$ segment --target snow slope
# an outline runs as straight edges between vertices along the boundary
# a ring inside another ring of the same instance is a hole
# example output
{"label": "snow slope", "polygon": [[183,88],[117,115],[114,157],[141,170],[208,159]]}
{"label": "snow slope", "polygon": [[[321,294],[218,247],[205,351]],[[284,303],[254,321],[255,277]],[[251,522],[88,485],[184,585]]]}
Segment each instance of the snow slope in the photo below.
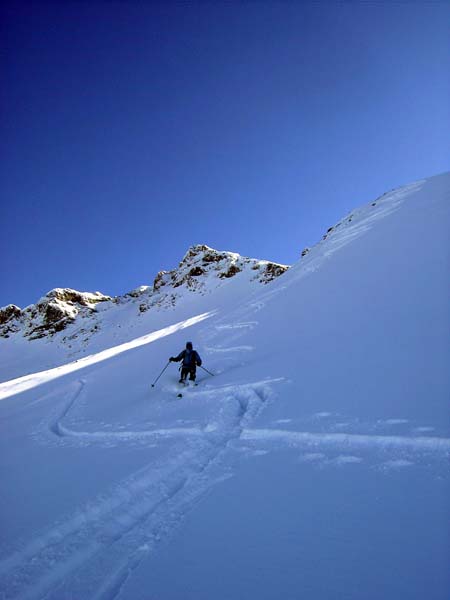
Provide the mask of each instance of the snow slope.
{"label": "snow slope", "polygon": [[215,250],[205,245],[196,245],[189,249],[177,267],[170,271],[159,271],[152,286],[144,285],[122,296],[112,298],[98,292],[92,293],[58,288],[50,291],[36,303],[22,310],[12,304],[0,310],[0,381],[63,364],[135,339],[148,333],[182,320],[200,310],[208,312],[224,307],[230,308],[252,289],[268,283],[283,274],[289,267],[268,261],[243,257],[236,253]]}
{"label": "snow slope", "polygon": [[[0,599],[65,599],[289,599],[448,599],[450,590],[448,521],[450,432],[448,419],[449,379],[448,247],[450,175],[441,175],[395,190],[346,216],[292,268],[266,286],[251,287],[243,280],[219,300],[191,295],[181,311],[156,311],[152,328],[132,338],[131,320],[120,345],[112,345],[82,359],[0,384],[2,431],[0,443],[1,493]],[[176,366],[171,364],[154,388],[149,386],[172,355],[182,349],[190,338],[214,377],[199,369],[200,386],[185,389],[180,400]]]}

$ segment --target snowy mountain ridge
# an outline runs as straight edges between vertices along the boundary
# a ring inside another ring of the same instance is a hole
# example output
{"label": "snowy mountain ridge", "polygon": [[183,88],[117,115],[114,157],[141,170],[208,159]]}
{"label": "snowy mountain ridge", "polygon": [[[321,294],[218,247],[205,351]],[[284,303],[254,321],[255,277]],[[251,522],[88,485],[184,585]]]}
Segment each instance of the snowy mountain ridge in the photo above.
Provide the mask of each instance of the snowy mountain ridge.
{"label": "snowy mountain ridge", "polygon": [[195,245],[188,250],[177,268],[170,271],[159,271],[152,286],[141,286],[122,296],[112,298],[101,293],[80,292],[69,288],[57,288],[50,291],[35,304],[29,306],[23,310],[12,304],[0,309],[0,337],[6,338],[16,334],[22,335],[30,340],[35,340],[51,336],[66,329],[70,325],[78,325],[80,321],[88,319],[81,332],[89,336],[97,332],[101,326],[97,313],[98,303],[107,303],[101,310],[114,310],[114,305],[130,302],[137,305],[141,313],[153,308],[164,309],[175,306],[183,297],[186,291],[202,294],[208,293],[223,284],[224,280],[234,277],[243,271],[252,274],[250,282],[268,283],[285,272],[289,267],[268,261],[243,257],[236,253],[215,250],[205,245]]}
{"label": "snowy mountain ridge", "polygon": [[[112,297],[99,293],[81,292],[68,288],[54,288],[35,304],[22,309],[13,304],[0,308],[0,338],[7,338],[18,333],[30,340],[49,338],[71,326],[68,333],[59,336],[59,341],[71,343],[81,332],[85,343],[101,329],[101,312],[129,302],[137,307],[136,316],[151,309],[166,309],[175,307],[180,301],[184,301],[186,291],[203,295],[211,293],[226,281],[242,272],[251,275],[247,281],[267,284],[286,272],[290,267],[269,261],[249,258],[233,252],[216,250],[204,244],[198,244],[189,248],[176,269],[158,272],[152,286],[142,285],[122,296]],[[321,241],[313,247],[316,251],[327,239],[335,237],[340,228],[351,230],[350,240],[361,231],[361,221],[366,222],[370,212],[369,220],[380,215],[380,209],[385,212],[395,210],[403,198],[424,182],[417,182],[386,193],[364,206],[354,210],[326,231]],[[305,248],[300,255],[302,259],[308,255],[312,248]],[[100,308],[98,303],[108,303]],[[253,291],[250,285],[248,293]]]}

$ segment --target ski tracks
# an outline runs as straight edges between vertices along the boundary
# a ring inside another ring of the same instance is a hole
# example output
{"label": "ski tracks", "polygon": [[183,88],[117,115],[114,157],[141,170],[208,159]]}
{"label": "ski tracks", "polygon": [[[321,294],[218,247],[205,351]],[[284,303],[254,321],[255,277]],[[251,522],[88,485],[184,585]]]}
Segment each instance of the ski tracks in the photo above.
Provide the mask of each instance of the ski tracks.
{"label": "ski tracks", "polygon": [[[450,451],[450,440],[446,438],[372,434],[298,431],[286,429],[252,429],[252,423],[273,395],[272,386],[285,380],[279,379],[239,385],[226,385],[193,392],[199,402],[213,400],[216,407],[213,420],[203,427],[180,427],[139,431],[77,431],[68,427],[64,422],[85,388],[85,382],[79,381],[64,409],[46,425],[54,439],[99,443],[106,438],[127,442],[136,438],[153,442],[169,437],[175,439],[168,456],[161,456],[116,484],[105,493],[40,533],[0,561],[1,600],[61,600],[77,598],[96,600],[112,600],[118,597],[128,579],[146,556],[154,550],[159,542],[169,537],[185,516],[214,485],[231,475],[234,461],[238,459],[240,449],[253,445],[261,455],[280,446],[296,447],[307,452],[299,457],[302,462],[340,466],[359,464],[362,460],[361,456],[340,455],[332,459],[326,457],[327,450],[341,450],[389,452],[401,451],[401,456],[391,456],[386,465],[395,470],[411,464],[408,458],[420,452],[446,458]],[[330,413],[317,413],[313,418],[328,418]],[[291,423],[291,419],[281,419],[276,425]],[[390,425],[397,425],[399,420],[391,421]]]}
{"label": "ski tracks", "polygon": [[[208,391],[202,394],[215,394],[220,406],[214,428],[199,429],[155,430],[136,434],[151,436],[181,435],[183,439],[177,441],[169,456],[147,465],[65,519],[42,532],[0,562],[1,600],[23,600],[79,598],[102,600],[111,600],[117,596],[130,575],[161,538],[167,537],[187,513],[211,487],[226,476],[231,461],[223,459],[232,442],[240,438],[242,432],[259,412],[272,393],[269,385],[263,382]],[[59,437],[89,437],[93,440],[114,435],[122,436],[125,432],[76,432],[65,427],[62,422],[84,389],[84,383],[80,381],[76,390],[60,416],[49,423],[50,432]]]}

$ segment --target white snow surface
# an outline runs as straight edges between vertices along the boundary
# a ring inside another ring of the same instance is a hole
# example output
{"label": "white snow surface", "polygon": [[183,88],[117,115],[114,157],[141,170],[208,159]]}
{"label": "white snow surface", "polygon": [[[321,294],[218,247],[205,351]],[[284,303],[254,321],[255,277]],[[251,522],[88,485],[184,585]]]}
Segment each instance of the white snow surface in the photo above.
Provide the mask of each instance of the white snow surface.
{"label": "white snow surface", "polygon": [[[31,341],[19,334],[1,340],[0,436],[0,599],[125,600],[332,599],[447,600],[450,595],[449,495],[449,279],[450,174],[444,174],[394,190],[347,215],[295,265],[265,286],[254,286],[252,268],[218,286],[206,284],[198,295],[181,290],[176,302],[139,313],[134,301],[98,304],[93,318],[102,318],[99,335],[73,337],[70,357],[59,335]],[[191,339],[213,377],[200,368],[197,387],[179,388],[177,365],[170,363],[154,387],[150,387],[169,360]],[[144,286],[131,293],[138,299],[150,291]]]}

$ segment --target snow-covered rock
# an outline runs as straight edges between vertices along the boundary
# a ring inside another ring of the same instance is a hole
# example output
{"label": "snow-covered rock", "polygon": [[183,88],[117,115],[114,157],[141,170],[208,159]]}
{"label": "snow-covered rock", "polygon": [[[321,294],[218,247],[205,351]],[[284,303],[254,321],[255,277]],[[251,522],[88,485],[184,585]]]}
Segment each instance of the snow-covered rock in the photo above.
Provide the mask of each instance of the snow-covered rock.
{"label": "snow-covered rock", "polygon": [[81,292],[68,288],[55,288],[49,292],[35,304],[22,310],[14,305],[10,305],[0,310],[0,336],[7,337],[12,333],[20,333],[31,340],[37,339],[54,334],[65,329],[69,324],[74,322],[77,316],[88,318],[98,303],[111,301],[111,297],[103,295],[99,292],[92,293],[86,292]]}
{"label": "snow-covered rock", "polygon": [[101,293],[80,292],[69,288],[57,288],[50,291],[34,305],[29,306],[23,310],[12,304],[0,310],[0,337],[7,338],[15,334],[22,335],[31,341],[48,337],[67,330],[69,325],[77,325],[77,330],[61,337],[61,342],[72,341],[81,333],[85,341],[93,334],[100,330],[99,312],[98,303],[108,303],[108,308],[113,310],[119,305],[130,302],[136,304],[136,315],[146,312],[151,308],[164,309],[173,307],[179,302],[185,300],[185,292],[203,294],[208,293],[223,285],[224,281],[243,273],[250,274],[249,281],[266,284],[284,273],[289,267],[268,261],[243,257],[236,253],[217,251],[205,245],[195,245],[188,250],[177,268],[170,271],[159,271],[152,286],[143,285],[117,298],[112,298]]}
{"label": "snow-covered rock", "polygon": [[0,335],[7,338],[12,333],[17,332],[19,328],[18,321],[21,317],[22,313],[21,309],[16,305],[10,304],[5,307],[0,309]]}
{"label": "snow-covered rock", "polygon": [[250,274],[249,282],[267,283],[286,272],[290,267],[265,260],[244,257],[236,253],[216,250],[205,245],[195,245],[190,247],[179,264],[178,268],[168,271],[160,271],[155,278],[153,285],[153,294],[150,294],[149,300],[150,304],[156,303],[160,306],[166,304],[174,305],[180,296],[180,292],[185,290],[202,294],[209,292],[223,284],[224,280],[237,276],[242,273]]}
{"label": "snow-covered rock", "polygon": [[166,286],[173,288],[183,286],[187,289],[202,292],[213,284],[220,285],[220,280],[233,277],[244,271],[256,271],[250,280],[268,283],[283,273],[290,267],[265,260],[260,260],[244,257],[236,253],[215,250],[205,245],[195,245],[190,248],[181,261],[178,268],[171,271],[161,271],[157,274],[153,286],[153,291],[159,291]]}

